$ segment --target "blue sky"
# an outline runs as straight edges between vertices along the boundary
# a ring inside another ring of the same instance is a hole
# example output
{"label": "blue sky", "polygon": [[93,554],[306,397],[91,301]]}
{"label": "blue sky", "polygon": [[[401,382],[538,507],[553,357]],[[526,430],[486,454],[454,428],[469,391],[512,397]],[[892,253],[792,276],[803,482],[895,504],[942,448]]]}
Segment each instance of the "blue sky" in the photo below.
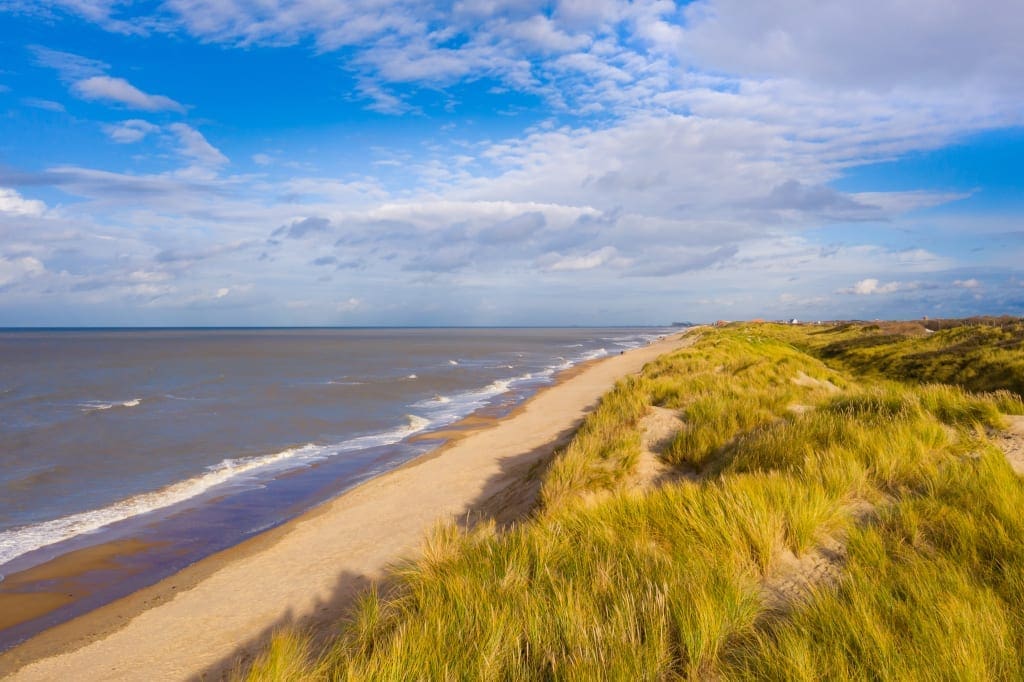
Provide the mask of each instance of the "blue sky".
{"label": "blue sky", "polygon": [[1024,312],[1024,5],[994,0],[981,13],[973,3],[700,0],[684,4],[657,0],[464,0],[435,4],[394,0],[161,0],[0,0],[0,325],[183,325],[624,324],[753,317],[892,318]]}

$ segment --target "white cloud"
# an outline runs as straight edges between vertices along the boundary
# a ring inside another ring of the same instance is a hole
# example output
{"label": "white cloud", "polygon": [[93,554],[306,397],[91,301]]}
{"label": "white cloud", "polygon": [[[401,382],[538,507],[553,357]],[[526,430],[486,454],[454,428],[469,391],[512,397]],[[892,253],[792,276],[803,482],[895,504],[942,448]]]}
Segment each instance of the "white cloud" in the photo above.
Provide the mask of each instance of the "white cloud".
{"label": "white cloud", "polygon": [[364,79],[357,85],[357,91],[366,99],[371,101],[367,108],[382,114],[399,115],[410,111],[411,107],[402,99],[387,91],[380,85],[368,79]]}
{"label": "white cloud", "polygon": [[27,106],[44,110],[62,113],[66,111],[64,105],[58,102],[50,100],[31,97],[26,97],[20,101]]}
{"label": "white cloud", "polygon": [[37,63],[41,65],[58,71],[62,79],[74,81],[85,79],[105,73],[110,67],[107,63],[72,53],[55,50],[37,45],[33,45],[28,47],[35,57]]}
{"label": "white cloud", "polygon": [[977,289],[981,287],[980,281],[974,278],[962,280],[955,280],[953,283],[954,287],[966,289]]}
{"label": "white cloud", "polygon": [[165,271],[143,270],[136,270],[131,272],[127,275],[126,280],[137,283],[149,283],[162,282],[171,279],[170,274]]}
{"label": "white cloud", "polygon": [[[55,186],[82,199],[59,235],[111,229],[119,253],[136,254],[133,269],[170,273],[168,281],[134,283],[169,288],[186,269],[207,278],[178,290],[216,292],[233,268],[251,268],[259,256],[268,299],[307,301],[310,309],[337,313],[334,295],[305,293],[351,286],[356,275],[404,300],[435,285],[454,296],[498,283],[527,300],[555,300],[548,292],[611,292],[616,300],[676,302],[682,291],[706,291],[701,298],[735,307],[841,305],[859,312],[932,296],[963,272],[947,240],[930,240],[944,220],[946,235],[965,231],[962,216],[906,217],[908,212],[965,198],[964,192],[841,192],[834,182],[851,168],[949,144],[969,134],[1022,121],[1020,4],[999,0],[985,13],[963,0],[926,5],[920,0],[899,4],[770,0],[753,7],[735,0],[707,0],[682,7],[671,2],[596,0],[464,0],[448,5],[395,0],[224,2],[213,0],[168,0],[152,28],[228,45],[312,45],[319,53],[338,49],[367,107],[382,113],[408,116],[454,83],[498,82],[494,92],[523,91],[546,99],[552,118],[506,139],[449,142],[458,130],[436,135],[429,150],[389,148],[363,177],[312,175],[316,158],[282,182],[271,174],[229,175],[226,156],[193,127],[182,123],[164,128],[189,167],[149,175],[56,166],[31,181]],[[69,82],[112,81],[103,62],[41,48],[36,55]],[[126,8],[113,0],[98,0],[78,13],[109,24]],[[1006,237],[1008,246],[991,256],[1012,273],[1022,254],[1019,238]],[[121,123],[107,129],[114,141],[128,142],[157,131]],[[288,168],[285,152],[252,155],[254,164]],[[160,104],[123,80],[133,92],[111,101]],[[96,249],[90,262],[122,267]],[[303,240],[283,238],[297,224]],[[223,249],[224,244],[249,244],[251,249]]]}
{"label": "white cloud", "polygon": [[149,134],[158,132],[160,127],[140,119],[130,119],[114,124],[105,125],[104,130],[113,142],[124,144],[133,143],[141,140]]}
{"label": "white cloud", "polygon": [[540,14],[536,14],[528,18],[520,21],[513,21],[502,27],[505,34],[513,40],[522,41],[526,44],[545,52],[557,53],[586,48],[592,40],[586,35],[572,35],[558,28],[556,23],[550,19]]}
{"label": "white cloud", "polygon": [[26,199],[19,194],[15,189],[0,187],[0,213],[18,216],[40,217],[46,212],[46,204],[40,200]]}
{"label": "white cloud", "polygon": [[129,108],[150,111],[175,111],[184,113],[185,107],[171,98],[161,95],[154,95],[143,92],[124,79],[107,76],[94,76],[75,82],[72,86],[72,91],[80,97],[89,100],[99,100],[120,104]]}
{"label": "white cloud", "polygon": [[216,167],[229,163],[229,159],[218,149],[209,143],[199,131],[183,123],[174,123],[168,127],[178,138],[182,155],[204,166]]}
{"label": "white cloud", "polygon": [[684,8],[687,26],[684,49],[701,64],[734,73],[805,78],[812,82],[888,91],[894,88],[931,88],[945,91],[978,84],[999,85],[1015,89],[1019,95],[1024,77],[1024,46],[1018,38],[1024,29],[1024,6],[1014,0],[990,0],[981,12],[977,4],[963,0],[952,0],[937,5],[927,0],[892,2],[884,0],[862,0],[854,4],[840,0],[823,0],[809,4],[800,0],[777,0],[752,4],[741,0],[701,0]]}
{"label": "white cloud", "polygon": [[599,267],[615,260],[617,253],[613,247],[605,247],[586,254],[577,256],[556,256],[550,263],[546,265],[545,269],[551,272],[588,270]]}
{"label": "white cloud", "polygon": [[896,281],[889,282],[885,284],[881,284],[878,279],[872,278],[869,278],[858,281],[850,288],[840,290],[838,293],[858,295],[866,295],[887,294],[895,292],[903,288],[903,283]]}
{"label": "white cloud", "polygon": [[134,17],[129,20],[118,19],[114,15],[122,4],[122,0],[6,0],[0,4],[0,9],[9,8],[31,12],[44,12],[47,5],[78,15],[85,19],[96,23],[109,31],[129,35],[145,35],[151,29],[161,24],[162,22],[144,17]]}
{"label": "white cloud", "polygon": [[21,280],[37,276],[44,273],[45,269],[41,261],[36,258],[28,256],[17,258],[8,258],[0,256],[0,286],[4,286],[15,283]]}
{"label": "white cloud", "polygon": [[339,302],[336,307],[338,312],[351,312],[357,310],[362,307],[363,303],[359,298],[351,297],[346,300]]}

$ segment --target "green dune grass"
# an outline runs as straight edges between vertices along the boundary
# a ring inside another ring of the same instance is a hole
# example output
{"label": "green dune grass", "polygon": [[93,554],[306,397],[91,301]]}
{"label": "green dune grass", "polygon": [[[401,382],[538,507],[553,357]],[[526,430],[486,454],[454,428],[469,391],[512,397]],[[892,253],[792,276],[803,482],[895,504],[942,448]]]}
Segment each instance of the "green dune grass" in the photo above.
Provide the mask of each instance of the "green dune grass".
{"label": "green dune grass", "polygon": [[[549,468],[532,518],[505,531],[485,522],[468,531],[442,525],[427,539],[422,557],[396,570],[385,589],[369,591],[326,644],[296,632],[280,633],[246,673],[247,679],[442,680],[605,679],[1022,679],[1024,670],[1024,486],[989,439],[1008,414],[1021,414],[1019,325],[954,327],[925,336],[892,335],[866,325],[824,328],[743,325],[704,331],[696,345],[661,358],[611,391]],[[684,424],[661,457],[691,477],[650,490],[630,485],[641,451],[642,418],[652,405],[677,411]],[[818,556],[824,546],[842,548],[832,565],[837,579],[805,582],[780,604],[771,589],[799,559]],[[967,342],[976,367],[960,362]]]}

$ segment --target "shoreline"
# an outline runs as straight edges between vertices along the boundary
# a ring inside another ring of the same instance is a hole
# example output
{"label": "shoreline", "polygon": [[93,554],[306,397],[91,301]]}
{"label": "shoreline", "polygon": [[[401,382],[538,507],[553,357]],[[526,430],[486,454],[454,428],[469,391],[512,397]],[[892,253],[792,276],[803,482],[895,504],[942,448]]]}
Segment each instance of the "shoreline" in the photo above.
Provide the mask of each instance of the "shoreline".
{"label": "shoreline", "polygon": [[240,656],[260,644],[273,629],[290,624],[315,625],[336,620],[357,594],[396,560],[415,555],[424,534],[436,521],[487,511],[488,502],[501,498],[502,508],[509,505],[508,493],[530,468],[570,437],[592,404],[620,378],[638,371],[650,360],[679,346],[690,329],[630,351],[576,365],[500,418],[469,416],[456,424],[423,436],[423,441],[440,441],[437,448],[336,496],[281,525],[207,557],[158,582],[45,631],[0,655],[0,675],[14,675],[14,679],[49,679],[72,676],[111,679],[136,677],[140,671],[159,679],[219,675]]}
{"label": "shoreline", "polygon": [[[443,414],[438,423],[400,441],[356,450],[342,457],[328,457],[318,462],[285,470],[262,480],[260,484],[227,481],[226,490],[211,489],[191,499],[117,521],[92,533],[84,533],[28,553],[1,568],[6,575],[0,577],[0,654],[61,625],[159,583],[199,561],[244,542],[255,535],[288,522],[376,476],[444,447],[448,442],[507,417],[535,393],[574,375],[596,358],[584,356],[562,371],[553,366],[544,370],[556,370],[540,383],[528,381],[532,374],[508,379],[508,391],[486,398],[483,404],[450,422]],[[410,416],[422,407],[430,414],[426,399],[406,405],[406,420],[421,418]],[[278,446],[288,450],[306,447],[298,440],[294,445]],[[471,390],[454,391],[456,396],[475,393]]]}

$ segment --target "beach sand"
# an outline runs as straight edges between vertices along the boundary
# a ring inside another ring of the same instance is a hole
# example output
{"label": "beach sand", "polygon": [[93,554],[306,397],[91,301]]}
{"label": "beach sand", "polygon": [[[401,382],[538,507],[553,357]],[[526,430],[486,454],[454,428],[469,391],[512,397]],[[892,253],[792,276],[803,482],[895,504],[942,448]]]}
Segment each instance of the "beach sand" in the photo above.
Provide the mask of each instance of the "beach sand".
{"label": "beach sand", "polygon": [[445,446],[394,471],[381,475],[280,527],[203,560],[165,580],[45,632],[0,656],[0,674],[19,680],[217,679],[240,659],[258,649],[275,629],[293,625],[314,628],[337,619],[360,590],[383,577],[389,564],[414,556],[427,531],[440,521],[493,517],[503,523],[527,513],[540,482],[535,466],[571,437],[583,417],[620,377],[639,372],[647,362],[686,343],[685,332],[625,353],[596,361],[561,377],[559,383],[538,393],[505,419],[471,425]]}

